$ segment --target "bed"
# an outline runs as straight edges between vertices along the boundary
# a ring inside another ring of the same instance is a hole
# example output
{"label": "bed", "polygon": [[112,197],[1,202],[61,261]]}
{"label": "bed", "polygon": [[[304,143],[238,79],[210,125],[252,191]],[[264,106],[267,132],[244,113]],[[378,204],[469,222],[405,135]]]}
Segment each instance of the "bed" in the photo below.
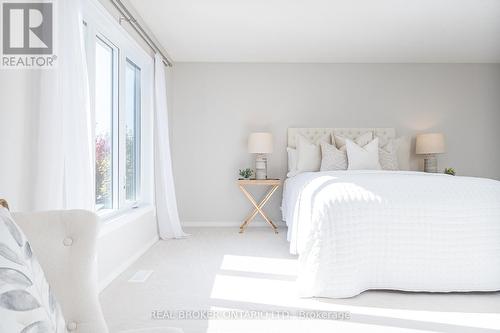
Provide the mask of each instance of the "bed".
{"label": "bed", "polygon": [[[288,178],[285,182],[282,207],[284,219],[287,225],[291,253],[299,255],[299,274],[297,282],[302,297],[350,298],[368,289],[385,289],[409,291],[443,292],[500,291],[500,182],[490,179],[463,177],[407,171],[362,170],[342,171],[304,172]],[[288,146],[294,147],[296,134],[300,133],[313,141],[337,129],[289,129]],[[371,130],[390,139],[396,137],[393,129],[340,129],[339,132],[352,137],[364,131]]]}

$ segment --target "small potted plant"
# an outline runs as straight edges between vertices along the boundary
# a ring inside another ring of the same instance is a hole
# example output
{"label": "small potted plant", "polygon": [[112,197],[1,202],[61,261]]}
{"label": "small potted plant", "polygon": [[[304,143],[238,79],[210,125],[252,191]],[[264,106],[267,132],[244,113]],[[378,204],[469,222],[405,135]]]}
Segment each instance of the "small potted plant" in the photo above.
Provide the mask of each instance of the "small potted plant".
{"label": "small potted plant", "polygon": [[445,174],[455,176],[456,174],[455,169],[453,168],[445,168],[444,172]]}
{"label": "small potted plant", "polygon": [[239,174],[241,178],[239,179],[249,179],[253,174],[253,170],[249,168],[247,168],[242,170],[242,169],[239,170]]}

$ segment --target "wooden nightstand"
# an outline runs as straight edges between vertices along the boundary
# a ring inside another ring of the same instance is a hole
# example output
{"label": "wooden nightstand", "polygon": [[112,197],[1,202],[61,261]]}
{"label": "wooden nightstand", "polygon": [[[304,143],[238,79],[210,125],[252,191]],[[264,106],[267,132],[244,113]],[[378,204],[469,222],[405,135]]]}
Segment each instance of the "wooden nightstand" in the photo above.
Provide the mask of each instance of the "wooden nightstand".
{"label": "wooden nightstand", "polygon": [[[262,180],[252,179],[239,179],[237,183],[240,189],[245,195],[252,204],[254,206],[254,210],[249,214],[240,227],[240,233],[243,233],[245,229],[251,221],[255,218],[258,213],[270,224],[276,234],[277,232],[278,234],[277,227],[271,220],[264,212],[263,209],[264,205],[268,202],[271,197],[281,184],[281,179],[266,179]],[[266,186],[270,187],[267,193],[262,200],[258,204],[253,197],[244,187],[249,185]]]}

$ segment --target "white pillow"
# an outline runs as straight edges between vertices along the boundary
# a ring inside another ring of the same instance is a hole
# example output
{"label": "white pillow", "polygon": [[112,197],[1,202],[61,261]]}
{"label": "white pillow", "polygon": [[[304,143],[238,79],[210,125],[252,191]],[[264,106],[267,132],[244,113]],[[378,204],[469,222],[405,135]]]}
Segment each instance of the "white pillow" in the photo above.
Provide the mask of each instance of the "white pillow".
{"label": "white pillow", "polygon": [[379,159],[380,165],[383,170],[399,170],[399,166],[396,145],[395,140],[389,140],[387,144],[383,147],[379,147]]}
{"label": "white pillow", "polygon": [[[351,140],[355,143],[363,147],[374,139],[373,134],[373,132],[367,132]],[[346,140],[350,140],[349,139],[344,137],[333,134],[332,135],[332,142],[338,149],[346,151],[345,150]]]}
{"label": "white pillow", "polygon": [[42,269],[31,249],[30,245],[25,236],[15,223],[7,209],[0,206],[0,332],[38,332],[61,333],[66,332],[65,322],[60,307],[53,294],[47,282]]}
{"label": "white pillow", "polygon": [[321,146],[321,151],[322,157],[321,162],[320,171],[325,171],[346,170],[348,163],[347,160],[347,154],[345,150],[337,149],[335,145],[328,144],[323,142],[320,146]]}
{"label": "white pillow", "polygon": [[315,171],[319,171],[321,163],[321,156],[320,145],[311,143],[301,135],[297,135],[297,153],[298,157],[297,164],[297,171],[300,172]]}
{"label": "white pillow", "polygon": [[287,147],[288,163],[288,171],[292,171],[297,169],[297,151],[295,148]]}
{"label": "white pillow", "polygon": [[297,170],[298,154],[296,149],[289,147],[287,147],[288,163],[288,170],[287,177],[291,177],[295,176],[298,172]]}
{"label": "white pillow", "polygon": [[346,141],[346,145],[348,160],[348,170],[379,170],[381,169],[379,161],[379,139],[377,138],[372,141],[363,147],[361,147],[352,141],[348,139]]}

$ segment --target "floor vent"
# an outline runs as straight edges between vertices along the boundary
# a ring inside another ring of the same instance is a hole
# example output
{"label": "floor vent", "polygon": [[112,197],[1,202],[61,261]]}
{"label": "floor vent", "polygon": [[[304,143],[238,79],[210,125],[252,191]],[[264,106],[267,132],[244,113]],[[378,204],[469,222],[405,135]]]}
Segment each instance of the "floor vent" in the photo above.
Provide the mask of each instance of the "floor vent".
{"label": "floor vent", "polygon": [[138,270],[128,281],[128,282],[137,283],[143,283],[150,277],[153,272],[152,270]]}

